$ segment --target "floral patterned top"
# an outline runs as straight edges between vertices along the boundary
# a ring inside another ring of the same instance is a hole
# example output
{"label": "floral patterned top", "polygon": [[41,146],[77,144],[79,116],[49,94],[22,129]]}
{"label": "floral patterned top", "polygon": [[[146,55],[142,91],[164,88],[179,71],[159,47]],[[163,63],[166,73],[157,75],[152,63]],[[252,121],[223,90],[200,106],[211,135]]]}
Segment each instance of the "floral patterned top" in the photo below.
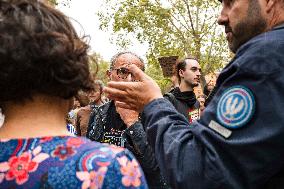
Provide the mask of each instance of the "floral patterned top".
{"label": "floral patterned top", "polygon": [[14,139],[8,140],[0,139],[0,188],[77,188],[88,189],[86,188],[98,189],[102,188],[105,189],[134,188],[144,189],[148,188],[144,175],[139,165],[130,152],[121,148],[90,141],[82,137],[61,136],[57,137],[48,137],[24,139]]}

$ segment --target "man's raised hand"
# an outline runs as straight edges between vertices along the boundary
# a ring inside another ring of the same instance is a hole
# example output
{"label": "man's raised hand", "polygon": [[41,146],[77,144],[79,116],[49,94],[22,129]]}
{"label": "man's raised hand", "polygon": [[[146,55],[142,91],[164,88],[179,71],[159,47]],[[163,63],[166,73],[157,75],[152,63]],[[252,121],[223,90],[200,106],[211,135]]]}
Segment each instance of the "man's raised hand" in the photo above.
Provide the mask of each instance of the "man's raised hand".
{"label": "man's raised hand", "polygon": [[116,106],[118,107],[135,110],[135,111],[139,112],[143,111],[145,105],[155,99],[159,98],[163,98],[160,88],[154,80],[148,76],[134,64],[128,66],[129,71],[131,72],[136,81],[134,82],[122,82],[112,81],[108,83],[107,87],[104,88],[104,92],[108,95],[108,98],[112,99],[116,102]]}

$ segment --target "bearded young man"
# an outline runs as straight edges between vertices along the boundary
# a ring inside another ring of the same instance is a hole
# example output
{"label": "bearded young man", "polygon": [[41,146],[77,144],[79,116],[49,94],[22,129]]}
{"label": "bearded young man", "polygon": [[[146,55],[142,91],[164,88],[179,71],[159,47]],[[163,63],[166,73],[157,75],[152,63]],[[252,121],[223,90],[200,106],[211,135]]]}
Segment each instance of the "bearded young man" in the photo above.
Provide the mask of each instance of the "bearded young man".
{"label": "bearded young man", "polygon": [[[219,24],[224,25],[229,47],[236,55],[220,74],[214,89],[214,97],[204,111],[199,121],[189,124],[185,118],[176,112],[174,108],[167,100],[163,99],[159,88],[155,82],[134,66],[129,66],[129,70],[142,82],[122,83],[116,83],[110,82],[105,90],[111,99],[115,99],[117,106],[142,111],[142,123],[147,129],[147,137],[155,152],[156,158],[163,173],[173,188],[189,188],[236,189],[283,188],[284,184],[284,114],[283,110],[284,100],[283,96],[284,90],[284,0],[223,0],[221,14],[218,19]],[[140,101],[135,102],[134,97]]]}

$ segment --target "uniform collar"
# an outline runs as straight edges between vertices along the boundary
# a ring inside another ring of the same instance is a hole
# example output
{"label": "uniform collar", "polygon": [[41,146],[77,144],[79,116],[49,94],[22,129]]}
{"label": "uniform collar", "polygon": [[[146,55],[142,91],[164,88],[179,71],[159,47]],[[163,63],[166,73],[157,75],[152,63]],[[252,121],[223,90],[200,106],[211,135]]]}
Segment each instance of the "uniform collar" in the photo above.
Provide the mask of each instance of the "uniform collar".
{"label": "uniform collar", "polygon": [[273,27],[272,30],[276,30],[284,28],[284,23],[283,22]]}

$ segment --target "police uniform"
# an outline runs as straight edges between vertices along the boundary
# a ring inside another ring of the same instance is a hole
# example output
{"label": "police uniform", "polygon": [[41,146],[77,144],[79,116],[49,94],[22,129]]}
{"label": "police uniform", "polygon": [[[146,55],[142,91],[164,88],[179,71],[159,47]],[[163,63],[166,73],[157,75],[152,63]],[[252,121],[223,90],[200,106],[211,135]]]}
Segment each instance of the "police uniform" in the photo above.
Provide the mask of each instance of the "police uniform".
{"label": "police uniform", "polygon": [[175,188],[182,189],[198,188],[239,189],[268,188],[284,188],[283,182],[284,158],[284,34],[284,25],[280,25],[267,32],[253,38],[239,48],[234,58],[224,69],[217,80],[214,97],[205,110],[200,120],[191,124],[182,115],[177,113],[173,106],[166,99],[156,99],[145,106],[142,116],[143,125],[148,127],[147,131],[148,139],[153,147],[159,166],[171,185]]}

